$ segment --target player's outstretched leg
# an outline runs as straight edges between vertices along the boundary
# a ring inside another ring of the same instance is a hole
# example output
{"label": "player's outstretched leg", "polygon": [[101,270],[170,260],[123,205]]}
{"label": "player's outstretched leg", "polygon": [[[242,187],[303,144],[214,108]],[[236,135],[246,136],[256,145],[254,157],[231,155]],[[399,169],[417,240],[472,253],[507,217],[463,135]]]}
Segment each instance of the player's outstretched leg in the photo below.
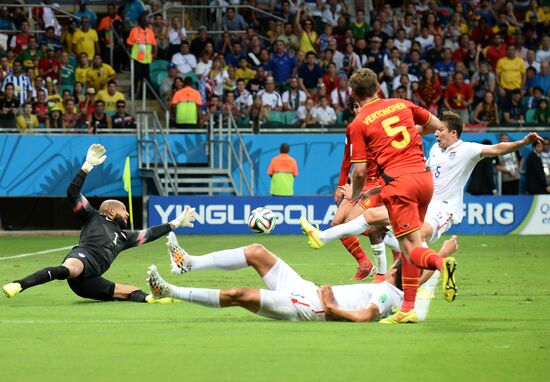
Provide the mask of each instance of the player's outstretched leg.
{"label": "player's outstretched leg", "polygon": [[48,267],[38,271],[20,280],[16,280],[3,286],[2,289],[4,293],[8,298],[12,298],[19,293],[31,287],[43,284],[55,280],[66,280],[70,275],[70,269],[63,265],[53,267]]}
{"label": "player's outstretched leg", "polygon": [[305,217],[301,217],[299,221],[303,231],[308,237],[308,242],[309,246],[313,249],[319,249],[325,245],[319,238],[319,232],[320,232],[318,227],[314,227],[311,223],[309,223]]}
{"label": "player's outstretched leg", "polygon": [[167,241],[166,246],[167,246],[170,258],[171,269],[172,273],[176,274],[180,274],[188,272],[191,270],[191,263],[190,258],[186,251],[180,247],[174,232],[170,232],[167,237]]}
{"label": "player's outstretched leg", "polygon": [[171,267],[173,273],[178,274],[199,270],[237,270],[248,266],[245,254],[245,248],[243,247],[219,251],[201,256],[195,256],[189,255],[178,243],[175,235],[172,231],[168,236],[168,240],[167,244],[170,257]]}

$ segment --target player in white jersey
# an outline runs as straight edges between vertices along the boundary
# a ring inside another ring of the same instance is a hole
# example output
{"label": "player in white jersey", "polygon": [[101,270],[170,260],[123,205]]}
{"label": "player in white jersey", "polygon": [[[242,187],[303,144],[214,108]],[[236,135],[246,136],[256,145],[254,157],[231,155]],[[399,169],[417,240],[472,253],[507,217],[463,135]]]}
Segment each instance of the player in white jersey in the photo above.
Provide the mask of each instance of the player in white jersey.
{"label": "player in white jersey", "polygon": [[[169,284],[161,278],[155,266],[151,266],[148,275],[148,281],[154,296],[167,296],[205,306],[220,308],[235,306],[240,306],[256,314],[273,319],[300,321],[344,320],[358,322],[365,322],[388,316],[392,309],[400,306],[403,295],[401,288],[401,270],[400,263],[395,263],[387,274],[384,282],[377,284],[361,284],[319,287],[303,278],[281,259],[259,244],[254,244],[244,247],[216,252],[201,256],[190,256],[178,244],[175,236],[172,232],[168,237],[168,243],[172,272],[177,274],[201,270],[235,270],[252,266],[262,278],[267,289],[245,288],[213,289],[177,287]],[[440,252],[444,257],[452,254],[457,248],[456,237],[445,242]]]}
{"label": "player in white jersey", "polygon": [[[435,241],[455,223],[460,223],[463,216],[463,198],[464,188],[476,164],[485,157],[493,157],[516,151],[536,141],[542,141],[541,137],[533,132],[527,135],[523,139],[513,142],[503,142],[493,145],[482,145],[477,143],[465,142],[460,139],[463,128],[463,121],[459,116],[446,110],[440,119],[442,123],[435,133],[437,142],[432,148],[427,162],[433,174],[434,186],[434,192],[421,230],[426,243]],[[389,219],[385,206],[364,210],[363,215],[343,224],[321,231],[312,226],[302,217],[301,224],[304,231],[309,233],[309,243],[312,248],[319,249],[325,244],[336,239],[361,233],[373,226],[388,225]]]}
{"label": "player in white jersey", "polygon": [[427,212],[422,230],[423,235],[426,242],[436,242],[444,232],[448,231],[453,224],[459,224],[463,217],[463,201],[464,189],[475,166],[480,160],[486,157],[494,157],[516,151],[537,141],[542,141],[542,138],[535,133],[530,133],[522,139],[515,142],[503,142],[492,145],[484,145],[472,142],[466,142],[460,139],[463,129],[463,121],[458,115],[447,111],[441,116],[442,126],[436,130],[435,135],[437,142],[432,146],[426,163],[433,173],[434,189],[432,199]]}

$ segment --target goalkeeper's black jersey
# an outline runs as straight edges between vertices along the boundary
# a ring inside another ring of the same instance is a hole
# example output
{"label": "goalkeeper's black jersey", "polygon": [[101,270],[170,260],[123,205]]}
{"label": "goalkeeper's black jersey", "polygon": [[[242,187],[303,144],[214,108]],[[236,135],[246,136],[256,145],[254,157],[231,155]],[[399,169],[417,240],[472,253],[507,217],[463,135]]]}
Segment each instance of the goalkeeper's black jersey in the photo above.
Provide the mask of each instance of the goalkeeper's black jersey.
{"label": "goalkeeper's black jersey", "polygon": [[81,218],[83,225],[80,236],[79,244],[73,248],[73,251],[79,251],[87,254],[91,266],[98,275],[105,273],[114,261],[120,252],[126,249],[137,246],[156,239],[165,235],[171,231],[170,224],[165,224],[135,232],[128,232],[121,229],[118,224],[107,217],[91,206],[88,201],[80,192],[87,174],[81,169],[67,188],[67,196],[72,205],[73,211]]}

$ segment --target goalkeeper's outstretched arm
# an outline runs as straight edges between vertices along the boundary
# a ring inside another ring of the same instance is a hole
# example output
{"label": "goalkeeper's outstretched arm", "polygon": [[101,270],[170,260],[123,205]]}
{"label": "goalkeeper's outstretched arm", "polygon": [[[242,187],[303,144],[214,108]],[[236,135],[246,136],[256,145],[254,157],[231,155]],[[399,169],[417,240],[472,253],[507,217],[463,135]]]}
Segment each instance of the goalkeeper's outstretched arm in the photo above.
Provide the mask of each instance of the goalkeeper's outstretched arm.
{"label": "goalkeeper's outstretched arm", "polygon": [[80,193],[86,177],[88,173],[92,170],[94,166],[102,164],[106,158],[105,154],[106,150],[101,144],[92,144],[88,150],[86,160],[79,171],[68,186],[67,193],[67,197],[73,210],[82,220],[86,220],[91,216],[98,212],[93,208],[85,197]]}
{"label": "goalkeeper's outstretched arm", "polygon": [[187,227],[191,228],[194,226],[195,216],[195,208],[191,208],[190,206],[185,206],[184,211],[175,219],[166,224],[157,225],[150,228],[135,232],[130,233],[126,232],[127,238],[124,249],[135,247],[157,239],[180,227]]}

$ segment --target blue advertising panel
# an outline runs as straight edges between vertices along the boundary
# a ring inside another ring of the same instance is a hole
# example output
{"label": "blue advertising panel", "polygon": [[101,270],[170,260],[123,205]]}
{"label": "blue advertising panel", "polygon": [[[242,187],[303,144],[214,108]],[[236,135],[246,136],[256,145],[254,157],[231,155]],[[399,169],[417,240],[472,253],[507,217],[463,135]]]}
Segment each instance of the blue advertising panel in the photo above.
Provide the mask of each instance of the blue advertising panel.
{"label": "blue advertising panel", "polygon": [[[245,197],[223,196],[203,197],[191,196],[189,197],[150,197],[148,206],[149,226],[165,223],[176,217],[183,209],[185,205],[191,205],[197,209],[195,228],[185,230],[185,234],[242,234],[251,233],[246,224],[247,215],[256,207],[267,207],[273,211],[278,221],[273,233],[278,234],[300,234],[299,217],[304,216],[311,222],[319,225],[322,230],[329,227],[336,210],[332,197],[321,196],[305,197]],[[539,201],[531,196],[466,196],[464,207],[465,216],[461,224],[452,227],[450,233],[463,234],[550,234],[550,200],[539,196]],[[535,224],[531,222],[534,210],[534,206],[541,210],[541,216]],[[544,222],[548,223],[544,226],[540,226]]]}

